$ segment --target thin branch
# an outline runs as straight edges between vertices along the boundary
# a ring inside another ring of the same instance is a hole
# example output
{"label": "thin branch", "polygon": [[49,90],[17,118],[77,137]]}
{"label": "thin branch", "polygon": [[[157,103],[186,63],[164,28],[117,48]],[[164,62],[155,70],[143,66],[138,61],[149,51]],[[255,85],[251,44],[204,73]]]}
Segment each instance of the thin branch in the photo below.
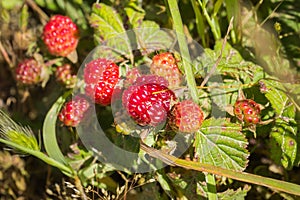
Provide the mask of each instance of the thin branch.
{"label": "thin branch", "polygon": [[214,65],[210,71],[204,79],[200,86],[201,87],[202,87],[208,82],[209,78],[213,75],[217,68],[217,67],[219,64],[222,58],[222,56],[225,46],[227,42],[227,38],[230,32],[233,27],[233,20],[234,18],[232,17],[229,24],[226,35],[225,35],[222,45],[221,51],[219,56],[217,60]]}
{"label": "thin branch", "polygon": [[32,0],[26,0],[26,2],[33,10],[37,12],[40,17],[42,23],[45,24],[49,19],[49,18],[45,12]]}
{"label": "thin branch", "polygon": [[7,53],[4,47],[3,46],[1,40],[0,43],[0,50],[5,60],[9,65],[11,68],[13,66],[12,62]]}
{"label": "thin branch", "polygon": [[142,142],[140,146],[142,150],[143,150],[151,156],[159,159],[167,164],[171,164],[172,166],[176,166],[181,167],[186,169],[209,173],[221,176],[248,183],[255,184],[271,188],[276,191],[280,191],[300,196],[300,185],[275,179],[270,178],[243,172],[236,171],[215,166],[214,165],[180,159],[176,157],[150,147],[143,143]]}

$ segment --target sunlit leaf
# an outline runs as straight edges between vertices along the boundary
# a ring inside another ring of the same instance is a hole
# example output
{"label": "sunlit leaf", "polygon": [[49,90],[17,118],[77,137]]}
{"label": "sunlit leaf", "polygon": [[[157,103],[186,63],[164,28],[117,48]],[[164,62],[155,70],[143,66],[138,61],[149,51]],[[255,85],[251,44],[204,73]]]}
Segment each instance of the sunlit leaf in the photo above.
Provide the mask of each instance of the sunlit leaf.
{"label": "sunlit leaf", "polygon": [[158,24],[152,21],[143,21],[141,28],[139,28],[135,29],[135,31],[137,39],[137,48],[143,50],[148,53],[158,50],[166,50],[171,48],[172,50],[172,45],[174,45],[174,41],[171,35],[167,32],[161,29],[160,28]]}
{"label": "sunlit leaf", "polygon": [[285,117],[286,121],[288,119],[286,118],[293,119],[295,118],[295,107],[289,99],[285,92],[285,88],[277,81],[269,80],[262,80],[266,87],[266,93],[265,95],[270,102],[276,113],[279,117]]}
{"label": "sunlit leaf", "polygon": [[140,7],[135,3],[137,2],[130,1],[125,7],[124,9],[126,13],[130,24],[132,28],[137,28],[141,26],[145,15],[145,11]]}
{"label": "sunlit leaf", "polygon": [[292,121],[288,122],[281,119],[277,119],[273,128],[270,134],[271,157],[276,163],[281,164],[287,169],[292,169],[293,165],[297,165],[299,164],[295,163],[297,156],[297,150],[298,146],[299,136],[297,136],[297,124],[293,123]]}
{"label": "sunlit leaf", "polygon": [[96,57],[102,57],[118,59],[123,56],[130,58],[132,58],[130,40],[128,37],[122,21],[120,16],[115,9],[105,4],[101,3],[95,3],[92,9],[92,13],[90,17],[90,24],[95,30],[94,36],[96,41],[96,43],[100,45],[98,48],[98,53],[96,53]]}
{"label": "sunlit leaf", "polygon": [[244,188],[238,188],[237,190],[229,189],[221,193],[218,193],[218,199],[223,200],[233,199],[236,200],[244,200],[247,195],[247,194],[251,188],[249,185],[245,185]]}
{"label": "sunlit leaf", "polygon": [[199,131],[195,133],[195,140],[194,144],[195,148],[195,157],[202,163],[212,164],[212,165],[234,170],[239,171],[243,171],[247,165],[249,153],[246,148],[248,143],[245,137],[241,132],[241,126],[237,124],[231,123],[227,121],[223,118],[217,119],[211,118],[204,121]]}

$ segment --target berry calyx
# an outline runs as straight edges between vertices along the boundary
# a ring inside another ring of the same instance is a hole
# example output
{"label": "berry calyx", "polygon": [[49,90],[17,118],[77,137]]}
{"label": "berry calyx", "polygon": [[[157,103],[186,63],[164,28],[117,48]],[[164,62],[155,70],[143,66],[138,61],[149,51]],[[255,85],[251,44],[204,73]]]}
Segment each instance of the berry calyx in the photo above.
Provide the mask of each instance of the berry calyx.
{"label": "berry calyx", "polygon": [[76,49],[78,43],[79,37],[78,38],[79,31],[77,26],[69,17],[60,15],[55,15],[50,18],[50,19],[46,25],[44,26],[42,38],[48,50],[52,55],[65,57],[67,56]]}
{"label": "berry calyx", "polygon": [[120,78],[119,77],[119,67],[113,62],[109,60],[101,58],[98,59],[94,60],[93,60],[87,64],[84,70],[84,80],[86,84],[85,88],[85,92],[87,96],[88,96],[96,103],[105,106],[110,104],[111,102],[112,96],[114,89]]}
{"label": "berry calyx", "polygon": [[176,61],[173,55],[169,52],[165,52],[154,56],[152,59],[152,62],[150,68],[151,73],[155,74],[156,75],[164,77],[169,83],[169,86],[172,87],[177,87],[181,84],[182,80],[182,75],[179,69]]}
{"label": "berry calyx", "polygon": [[132,86],[125,90],[122,97],[123,105],[126,109],[128,113],[136,122],[138,124],[142,126],[150,125],[151,126],[155,126],[159,125],[166,120],[168,113],[171,107],[171,102],[177,98],[174,93],[164,85],[156,83],[146,83],[144,84],[137,84]]}
{"label": "berry calyx", "polygon": [[72,69],[70,64],[65,64],[61,66],[59,66],[57,67],[55,72],[56,80],[66,86],[66,88],[73,88],[75,85],[77,80],[77,76],[74,74],[73,73]]}
{"label": "berry calyx", "polygon": [[169,114],[169,124],[171,128],[175,131],[179,131],[183,133],[193,133],[197,131],[201,126],[204,119],[204,114],[200,106],[191,100],[185,100],[183,101],[178,103],[173,106]]}
{"label": "berry calyx", "polygon": [[26,59],[19,63],[16,69],[15,68],[16,77],[17,81],[23,84],[27,85],[31,85],[39,83],[41,80],[42,67],[35,59],[31,58],[30,59]]}
{"label": "berry calyx", "polygon": [[87,99],[80,95],[79,95],[77,96],[76,96],[71,100],[66,103],[60,112],[58,118],[59,116],[59,120],[65,124],[63,125],[75,127],[83,120],[86,115],[87,112],[90,107],[90,104]]}
{"label": "berry calyx", "polygon": [[256,124],[260,122],[260,106],[254,101],[250,99],[245,99],[236,101],[234,107],[234,113],[237,118],[241,121],[243,121],[247,124]]}

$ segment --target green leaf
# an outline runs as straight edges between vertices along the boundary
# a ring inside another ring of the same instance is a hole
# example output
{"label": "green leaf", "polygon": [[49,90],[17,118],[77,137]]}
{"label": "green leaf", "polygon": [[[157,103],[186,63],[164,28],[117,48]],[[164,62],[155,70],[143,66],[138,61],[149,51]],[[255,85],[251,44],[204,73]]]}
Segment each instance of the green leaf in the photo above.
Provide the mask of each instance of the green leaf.
{"label": "green leaf", "polygon": [[141,26],[145,15],[145,11],[140,7],[135,3],[137,2],[130,1],[126,6],[124,9],[128,18],[132,28],[137,28]]}
{"label": "green leaf", "polygon": [[271,80],[262,80],[266,87],[266,96],[267,98],[270,102],[276,113],[278,117],[284,117],[286,121],[287,120],[289,121],[294,120],[296,112],[296,109],[294,105],[290,100],[286,94],[285,89],[281,83],[277,81]]}
{"label": "green leaf", "polygon": [[[251,83],[255,83],[265,76],[264,75],[263,68],[259,66],[254,64],[255,63],[245,61],[240,54],[236,49],[232,48],[230,44],[226,43],[225,47],[223,51],[222,58],[217,68],[219,73],[226,76],[230,76],[234,78],[236,78],[243,82],[245,84]],[[213,61],[215,62],[220,54],[222,47],[222,41],[217,41],[212,54],[211,50],[206,50],[206,51],[210,57],[211,56]]]}
{"label": "green leaf", "polygon": [[143,21],[141,28],[139,28],[135,29],[135,31],[137,39],[137,48],[145,51],[148,53],[158,50],[167,49],[172,48],[172,46],[174,41],[172,37],[165,31],[161,29],[160,29],[159,25],[152,21]]}
{"label": "green leaf", "polygon": [[172,185],[176,186],[178,191],[177,193],[181,193],[188,199],[206,199],[207,197],[207,186],[205,182],[205,177],[203,173],[201,173],[191,170],[187,170],[180,168],[176,169],[175,167],[172,173],[167,174],[169,179],[172,181]]}
{"label": "green leaf", "polygon": [[247,195],[247,191],[248,193],[251,188],[249,185],[245,185],[244,188],[238,188],[237,190],[229,189],[221,193],[218,193],[218,199],[223,200],[244,200]]}
{"label": "green leaf", "polygon": [[285,89],[280,83],[280,82],[272,80],[262,80],[266,87],[266,91],[267,91],[265,95],[270,102],[276,113],[278,117],[285,117],[285,120],[293,120],[295,117],[295,107],[289,99],[285,92],[284,93]]}
{"label": "green leaf", "polygon": [[297,166],[298,164],[299,163],[295,163],[297,156],[297,150],[298,146],[299,136],[297,136],[297,125],[295,122],[291,121],[286,121],[278,118],[277,120],[276,118],[275,124],[270,134],[270,136],[271,158],[278,164],[282,163],[281,164],[287,169],[292,169],[293,165]]}
{"label": "green leaf", "polygon": [[17,7],[20,7],[23,3],[23,1],[21,0],[13,0],[15,1],[7,0],[1,0],[0,5],[0,7],[4,8],[2,9],[6,9],[8,10],[13,9]]}
{"label": "green leaf", "polygon": [[195,147],[195,157],[202,163],[210,164],[224,168],[239,171],[243,171],[247,165],[249,153],[246,148],[248,143],[245,137],[241,132],[241,126],[237,124],[231,123],[222,118],[218,119],[211,118],[204,121],[200,130],[196,132],[194,145]]}
{"label": "green leaf", "polygon": [[44,7],[45,7],[50,10],[55,11],[59,10],[59,7],[57,2],[55,1],[57,0],[35,0],[35,1],[39,6]]}
{"label": "green leaf", "polygon": [[60,163],[67,164],[67,162],[58,145],[57,140],[58,142],[56,135],[56,123],[58,114],[66,99],[66,97],[70,94],[68,93],[67,93],[63,96],[59,97],[48,112],[45,118],[43,125],[43,140],[45,148],[46,151],[49,156],[50,157],[60,162]]}
{"label": "green leaf", "polygon": [[127,34],[120,16],[113,8],[105,4],[101,3],[95,3],[93,6],[90,21],[91,26],[93,27],[95,31],[94,36],[96,40],[96,43],[100,45],[97,50],[95,56],[100,57],[104,57],[108,59],[112,59],[116,60],[120,59],[120,57],[124,56],[132,60],[133,56],[131,50],[130,38],[128,38]]}
{"label": "green leaf", "polygon": [[[104,164],[98,163],[91,163],[86,167],[82,169],[79,170],[78,175],[80,179],[84,186],[86,186],[89,184],[102,188],[107,188],[112,189],[113,192],[117,187],[118,186],[116,182],[109,177],[109,173],[115,170],[115,168],[108,164],[102,165]],[[100,180],[103,179],[106,178],[106,181]]]}
{"label": "green leaf", "polygon": [[[219,110],[224,111],[227,105],[232,104],[236,101],[238,94],[238,90],[244,88],[248,88],[258,83],[265,75],[263,68],[251,62],[244,61],[238,51],[233,48],[228,44],[226,44],[220,61],[215,71],[208,81],[207,86],[210,93],[212,102],[216,104]],[[205,53],[197,58],[193,64],[194,66],[194,73],[198,75],[199,73],[202,77],[206,77],[208,73],[210,73],[220,54],[222,46],[222,42],[217,42],[213,50],[209,49],[205,49]]]}
{"label": "green leaf", "polygon": [[176,195],[174,191],[170,185],[168,178],[164,173],[156,172],[156,179],[160,184],[163,189],[166,193],[167,195],[173,199],[174,199]]}
{"label": "green leaf", "polygon": [[285,88],[280,82],[273,80],[262,80],[266,88],[266,92],[265,96],[270,102],[272,107],[275,111],[276,117],[275,123],[272,129],[270,134],[270,138],[271,158],[278,164],[282,164],[286,169],[290,169],[294,166],[298,166],[297,156],[298,158],[298,144],[300,137],[297,133],[297,124],[295,120],[296,113],[296,109],[294,105],[286,94]]}

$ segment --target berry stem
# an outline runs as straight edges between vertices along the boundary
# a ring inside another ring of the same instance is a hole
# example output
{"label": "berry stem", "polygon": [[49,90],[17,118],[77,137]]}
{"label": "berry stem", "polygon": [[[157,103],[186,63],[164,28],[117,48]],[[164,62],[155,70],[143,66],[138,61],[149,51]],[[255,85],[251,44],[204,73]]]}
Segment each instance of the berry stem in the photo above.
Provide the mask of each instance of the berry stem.
{"label": "berry stem", "polygon": [[190,91],[192,99],[197,103],[199,103],[198,96],[198,92],[194,76],[191,65],[191,61],[189,51],[184,32],[183,27],[183,25],[177,2],[176,0],[167,0],[168,3],[170,11],[173,21],[173,27],[176,33],[178,40],[181,56],[182,54],[182,60],[185,73],[188,87]]}

